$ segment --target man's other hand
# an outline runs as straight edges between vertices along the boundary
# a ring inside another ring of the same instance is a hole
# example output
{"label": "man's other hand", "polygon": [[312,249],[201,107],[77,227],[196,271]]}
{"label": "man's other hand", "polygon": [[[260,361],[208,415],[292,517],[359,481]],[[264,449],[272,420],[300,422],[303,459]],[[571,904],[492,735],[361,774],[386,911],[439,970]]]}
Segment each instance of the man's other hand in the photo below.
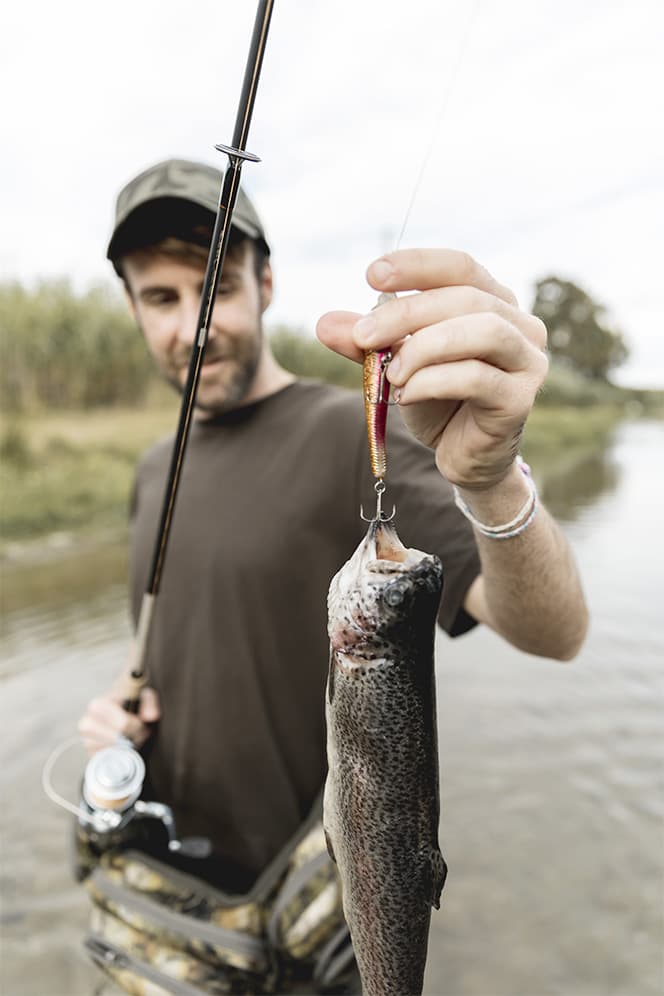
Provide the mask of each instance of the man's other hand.
{"label": "man's other hand", "polygon": [[115,743],[120,736],[128,738],[139,749],[152,733],[152,724],[159,720],[161,714],[158,693],[150,687],[144,687],[140,694],[138,714],[134,715],[124,710],[121,704],[124,698],[119,690],[113,689],[105,695],[96,697],[90,701],[78,724],[78,730],[85,747],[90,754]]}

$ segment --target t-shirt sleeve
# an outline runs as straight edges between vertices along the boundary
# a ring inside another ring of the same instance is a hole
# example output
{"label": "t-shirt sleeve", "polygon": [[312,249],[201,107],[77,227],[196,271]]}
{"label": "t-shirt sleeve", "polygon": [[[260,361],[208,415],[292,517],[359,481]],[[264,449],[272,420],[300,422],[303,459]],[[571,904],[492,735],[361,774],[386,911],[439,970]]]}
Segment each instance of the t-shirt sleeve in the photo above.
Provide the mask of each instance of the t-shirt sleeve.
{"label": "t-shirt sleeve", "polygon": [[[472,582],[481,572],[480,560],[471,526],[455,505],[452,488],[436,469],[433,451],[416,441],[405,425],[398,411],[392,409],[388,418],[386,491],[383,497],[383,509],[388,515],[395,504],[397,530],[405,546],[436,554],[440,558],[443,568],[443,592],[438,619],[441,626],[451,636],[460,635],[476,625],[476,621],[463,609],[463,601]],[[365,509],[374,509],[373,482],[367,461],[367,474],[362,486],[362,499]]]}

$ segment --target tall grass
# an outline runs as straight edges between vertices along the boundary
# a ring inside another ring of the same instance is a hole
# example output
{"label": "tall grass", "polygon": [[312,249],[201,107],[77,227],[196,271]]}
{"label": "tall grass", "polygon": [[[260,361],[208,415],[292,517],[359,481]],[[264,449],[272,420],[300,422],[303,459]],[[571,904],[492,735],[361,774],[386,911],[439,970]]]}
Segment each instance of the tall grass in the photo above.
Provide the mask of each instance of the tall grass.
{"label": "tall grass", "polygon": [[17,283],[0,284],[0,398],[4,411],[28,411],[37,407],[53,409],[84,408],[119,403],[135,403],[143,399],[152,375],[152,364],[143,340],[119,295],[104,287],[94,287],[82,295],[76,294],[66,280],[43,282],[31,291]]}
{"label": "tall grass", "polygon": [[78,412],[54,412],[38,415],[0,417],[0,459],[2,463],[2,487],[0,493],[1,537],[5,542],[20,541],[59,531],[94,532],[104,528],[124,528],[136,460],[150,443],[174,430],[177,418],[175,406],[154,409],[99,409],[84,416]]}
{"label": "tall grass", "polygon": [[[51,282],[29,292],[17,284],[0,286],[0,388],[3,394],[0,435],[2,537],[7,541],[22,540],[55,531],[90,531],[124,525],[135,462],[151,441],[175,429],[178,399],[156,379],[142,339],[118,298],[101,287],[77,296],[66,282]],[[617,418],[657,407],[664,413],[664,393],[628,391],[584,378],[568,369],[554,365],[527,427],[523,449],[532,461],[571,445],[600,445]],[[270,332],[272,349],[283,366],[303,377],[312,377],[353,388],[361,386],[361,367],[324,348],[312,335],[282,326]]]}

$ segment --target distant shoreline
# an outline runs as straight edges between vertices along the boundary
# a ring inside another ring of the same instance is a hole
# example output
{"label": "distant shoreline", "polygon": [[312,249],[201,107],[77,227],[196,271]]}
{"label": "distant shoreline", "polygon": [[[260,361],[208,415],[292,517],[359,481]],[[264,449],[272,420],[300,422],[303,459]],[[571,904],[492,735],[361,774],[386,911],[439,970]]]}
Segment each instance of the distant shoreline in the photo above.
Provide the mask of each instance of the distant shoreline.
{"label": "distant shoreline", "polygon": [[[86,412],[49,412],[18,417],[0,415],[0,435],[3,441],[2,530],[0,538],[0,564],[5,565],[45,561],[100,544],[126,539],[129,498],[136,464],[142,452],[157,439],[173,431],[177,414],[171,406],[154,409],[107,408]],[[548,462],[574,448],[600,446],[613,427],[625,418],[639,414],[633,401],[623,405],[595,405],[583,408],[540,405],[531,413],[522,447],[525,456],[537,471],[545,473]]]}
{"label": "distant shoreline", "polygon": [[22,540],[10,540],[2,538],[0,542],[0,574],[4,568],[21,567],[32,567],[101,548],[128,542],[128,525],[119,526],[103,529],[74,530],[67,532],[40,533]]}

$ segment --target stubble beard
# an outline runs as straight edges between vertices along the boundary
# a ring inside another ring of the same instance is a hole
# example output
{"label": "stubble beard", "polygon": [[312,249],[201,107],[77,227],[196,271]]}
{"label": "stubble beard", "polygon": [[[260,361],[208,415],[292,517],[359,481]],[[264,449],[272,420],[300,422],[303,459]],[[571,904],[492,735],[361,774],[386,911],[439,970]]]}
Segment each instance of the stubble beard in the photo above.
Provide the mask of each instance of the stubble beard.
{"label": "stubble beard", "polygon": [[[253,335],[234,341],[234,352],[222,362],[232,366],[223,385],[214,385],[219,391],[219,396],[208,401],[204,397],[205,383],[202,392],[200,380],[197,389],[195,404],[196,410],[209,417],[226,413],[242,406],[254,382],[260,360],[263,341],[262,321],[259,317]],[[184,391],[184,386],[176,375],[162,371],[167,381],[182,395]]]}

